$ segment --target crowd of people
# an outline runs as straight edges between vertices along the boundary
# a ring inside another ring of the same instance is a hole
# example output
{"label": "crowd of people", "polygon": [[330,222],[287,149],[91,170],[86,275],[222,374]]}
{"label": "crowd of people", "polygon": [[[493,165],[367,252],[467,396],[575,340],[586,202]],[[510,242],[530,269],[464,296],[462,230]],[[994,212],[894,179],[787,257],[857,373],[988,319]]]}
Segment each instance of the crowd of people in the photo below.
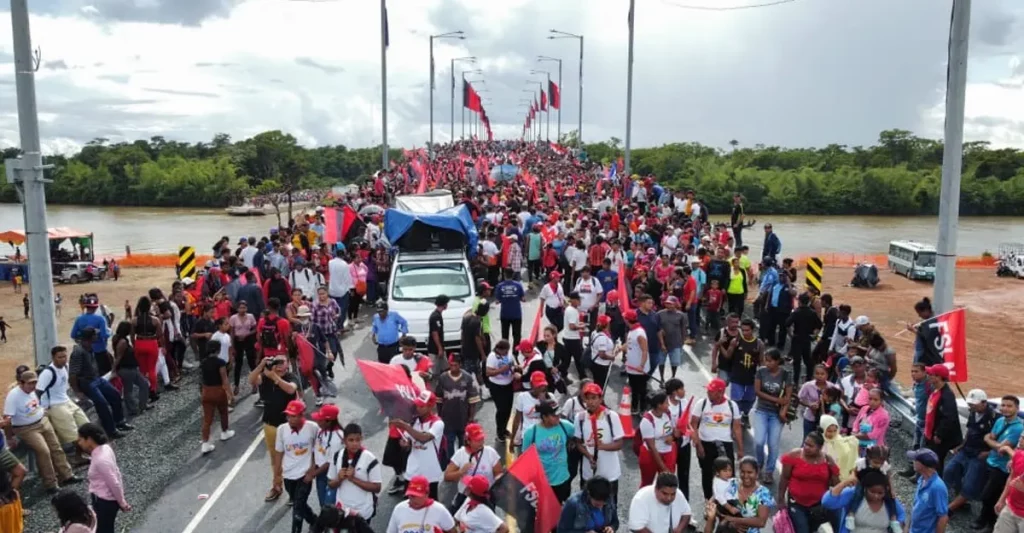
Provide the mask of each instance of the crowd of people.
{"label": "crowd of people", "polygon": [[[890,416],[884,400],[897,369],[896,353],[866,315],[798,283],[794,260],[784,257],[782,238],[766,223],[763,243],[753,259],[743,232],[751,227],[738,194],[726,221],[715,223],[695,190],[670,191],[653,176],[626,176],[616,164],[600,165],[561,147],[517,142],[460,142],[439,147],[433,160],[409,151],[409,161],[379,173],[341,202],[358,210],[369,205],[391,206],[396,195],[447,188],[477,222],[480,242],[472,263],[477,298],[461,322],[461,351],[447,353],[439,320],[450,299],[437,294],[428,340],[412,338],[405,318],[388,308],[384,291],[392,266],[392,251],[376,214],[366,217],[363,233],[328,243],[323,209],[305,214],[262,237],[221,238],[202,274],[144,294],[119,322],[94,293],[81,298],[70,346],[54,346],[50,365],[20,368],[4,404],[3,425],[9,446],[17,442],[30,448],[64,531],[113,532],[117,513],[130,510],[111,442],[122,437],[162,394],[177,393],[182,374],[198,366],[203,414],[200,453],[216,453],[212,424],[217,417],[222,441],[235,436],[229,422],[233,406],[251,396],[262,410],[263,436],[272,461],[267,503],[286,495],[292,511],[292,530],[369,532],[380,496],[403,498],[387,520],[386,532],[508,532],[492,489],[505,472],[504,453],[535,449],[561,509],[557,532],[684,531],[690,526],[694,497],[704,502],[704,532],[758,532],[772,521],[775,530],[809,533],[825,526],[844,533],[944,532],[950,513],[974,511],[978,530],[1019,531],[1024,520],[1024,454],[1018,398],[1004,396],[995,407],[981,389],[967,394],[970,414],[964,434],[942,354],[919,333],[912,364],[917,420],[915,443],[907,458],[889,457]],[[364,449],[362,427],[341,421],[333,372],[346,361],[339,338],[366,322],[379,362],[400,367],[418,388],[414,420],[390,419],[387,445],[381,450]],[[0,447],[0,524],[16,523],[25,469],[6,447]],[[680,369],[694,344],[710,344],[710,383],[684,383]],[[907,465],[899,474],[918,479],[914,500],[901,502],[893,493],[890,461]],[[529,294],[537,294],[543,318],[535,339],[522,306]],[[72,468],[88,462],[89,503],[65,487],[81,481]],[[632,446],[640,469],[635,486],[619,486],[628,479],[623,453]],[[782,431],[795,420],[803,445],[781,450]],[[499,163],[519,166],[519,176],[498,182],[488,170]],[[489,436],[479,418],[485,401],[494,403],[495,433]],[[438,502],[442,483],[457,486],[454,501]],[[934,315],[927,297],[914,306],[922,320]],[[691,464],[700,469],[698,492],[690,493]],[[610,410],[621,391],[632,412]],[[87,399],[100,423],[91,423],[79,404]],[[753,450],[744,445],[747,430],[752,433]],[[628,509],[626,525],[618,522],[622,507]],[[385,488],[383,468],[394,474]]]}

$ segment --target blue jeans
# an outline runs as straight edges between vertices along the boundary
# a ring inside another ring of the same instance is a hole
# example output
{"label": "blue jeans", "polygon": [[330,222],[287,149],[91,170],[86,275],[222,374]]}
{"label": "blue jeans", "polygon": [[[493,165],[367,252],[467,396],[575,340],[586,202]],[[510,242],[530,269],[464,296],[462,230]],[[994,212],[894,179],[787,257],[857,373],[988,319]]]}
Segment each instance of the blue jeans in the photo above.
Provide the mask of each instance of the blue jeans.
{"label": "blue jeans", "polygon": [[985,460],[979,459],[977,451],[966,452],[962,449],[946,461],[942,477],[947,486],[955,491],[968,500],[975,501],[980,501],[986,480],[985,476],[987,471]]}
{"label": "blue jeans", "polygon": [[336,501],[336,489],[328,487],[328,476],[327,472],[323,472],[315,478],[315,485],[318,499],[321,508],[327,506],[333,506]]}
{"label": "blue jeans", "polygon": [[670,348],[667,355],[669,362],[672,367],[676,367],[680,366],[682,359],[682,347],[678,347],[676,348]]}
{"label": "blue jeans", "polygon": [[653,349],[649,349],[649,358],[650,370],[647,375],[653,375],[657,368],[664,363],[665,357],[662,353],[658,351]]}
{"label": "blue jeans", "polygon": [[344,296],[338,297],[330,297],[337,302],[340,308],[340,313],[338,321],[338,330],[341,331],[343,325],[346,319],[348,311],[350,298],[350,294],[346,293]]}
{"label": "blue jeans", "polygon": [[320,333],[317,337],[316,341],[317,349],[322,353],[315,356],[319,358],[322,355],[324,359],[322,368],[325,369],[331,365],[326,358],[327,354],[327,348],[330,347],[330,353],[335,355],[335,359],[340,361],[344,367],[344,356],[339,339],[335,333],[328,334]]}
{"label": "blue jeans", "polygon": [[446,458],[445,467],[449,463],[458,447],[465,445],[464,432],[450,432],[446,429],[444,435],[448,445],[444,451]]}
{"label": "blue jeans", "polygon": [[819,425],[815,422],[802,417],[803,423],[803,438],[807,439],[806,436],[812,432],[819,431]]}
{"label": "blue jeans", "polygon": [[[779,456],[779,445],[783,423],[776,412],[757,409],[753,413],[753,422],[755,429],[755,456],[762,470],[767,473],[773,473]],[[767,454],[764,450],[767,445]]]}
{"label": "blue jeans", "polygon": [[730,385],[730,398],[737,403],[737,405],[744,415],[748,415],[756,400],[756,395],[753,384],[747,385],[732,382]]}
{"label": "blue jeans", "polygon": [[98,377],[84,386],[83,390],[94,406],[102,425],[108,436],[112,435],[116,430],[117,425],[124,423],[124,416],[121,396],[111,384],[103,378]]}
{"label": "blue jeans", "polygon": [[[795,533],[812,533],[818,530],[822,523],[812,519],[809,507],[805,507],[794,502],[790,501],[787,505]],[[834,515],[831,511],[823,510],[829,523],[834,522]]]}

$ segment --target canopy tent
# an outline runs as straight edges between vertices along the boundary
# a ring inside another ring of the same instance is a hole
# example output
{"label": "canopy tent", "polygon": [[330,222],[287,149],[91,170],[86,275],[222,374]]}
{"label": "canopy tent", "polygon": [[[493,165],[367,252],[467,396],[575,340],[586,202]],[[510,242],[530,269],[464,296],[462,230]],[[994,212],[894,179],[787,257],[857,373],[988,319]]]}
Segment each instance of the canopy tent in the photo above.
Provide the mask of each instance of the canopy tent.
{"label": "canopy tent", "polygon": [[434,213],[416,213],[395,209],[388,209],[385,214],[384,223],[384,233],[389,242],[398,247],[419,251],[426,251],[432,249],[468,249],[468,253],[471,258],[477,254],[478,232],[466,205],[460,205]]}
{"label": "canopy tent", "polygon": [[[48,240],[54,240],[75,239],[75,238],[92,240],[93,234],[66,227],[48,228]],[[8,242],[17,245],[22,245],[25,241],[25,233],[21,230],[11,230],[0,233],[0,242]]]}

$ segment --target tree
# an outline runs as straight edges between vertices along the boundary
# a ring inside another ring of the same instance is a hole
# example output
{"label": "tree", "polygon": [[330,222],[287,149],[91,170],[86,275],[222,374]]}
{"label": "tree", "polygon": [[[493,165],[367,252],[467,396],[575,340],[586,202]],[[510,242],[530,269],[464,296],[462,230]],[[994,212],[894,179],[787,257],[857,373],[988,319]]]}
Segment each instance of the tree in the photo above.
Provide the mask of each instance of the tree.
{"label": "tree", "polygon": [[[278,226],[282,225],[280,205],[281,195],[285,190],[283,184],[271,179],[263,181],[254,190],[255,195],[266,197],[274,208],[277,219]],[[289,217],[292,216],[289,211]],[[289,204],[289,210],[291,207]]]}
{"label": "tree", "polygon": [[729,141],[730,146],[731,146],[734,152],[739,144],[739,141],[735,139],[733,139]]}

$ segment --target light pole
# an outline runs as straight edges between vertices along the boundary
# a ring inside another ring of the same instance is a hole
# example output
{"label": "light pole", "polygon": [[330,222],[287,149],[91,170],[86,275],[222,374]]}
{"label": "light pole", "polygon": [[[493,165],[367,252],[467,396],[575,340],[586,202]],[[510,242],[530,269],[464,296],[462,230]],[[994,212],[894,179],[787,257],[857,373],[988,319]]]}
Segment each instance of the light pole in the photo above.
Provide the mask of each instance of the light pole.
{"label": "light pole", "polygon": [[542,92],[547,92],[547,106],[546,113],[547,117],[546,132],[545,136],[547,141],[550,142],[550,110],[551,106],[550,83],[550,71],[535,70],[531,70],[530,74],[543,74],[546,76],[547,82],[546,86],[542,87]]}
{"label": "light pole", "polygon": [[627,70],[627,92],[626,123],[624,157],[624,172],[627,177],[631,175],[631,116],[633,77],[634,49],[634,28],[635,0],[630,0],[630,5],[628,17],[628,47]]}
{"label": "light pole", "polygon": [[454,141],[454,110],[455,82],[456,82],[454,74],[455,63],[459,61],[464,61],[470,63],[476,63],[476,56],[464,56],[466,57],[453,58],[451,61],[450,71],[451,75],[451,102],[450,135],[451,140]]}
{"label": "light pole", "polygon": [[583,69],[584,47],[584,36],[552,29],[548,31],[553,35],[548,35],[548,39],[556,39],[573,38],[579,40],[579,91],[578,96],[579,102],[577,139],[578,143],[578,147],[582,148],[582,128],[583,94]]}
{"label": "light pole", "polygon": [[[483,71],[479,69],[474,69],[461,72],[461,76],[463,83],[463,89],[467,82],[472,83],[478,81],[481,83],[487,83],[483,80],[466,80],[466,74],[482,73]],[[462,123],[462,131],[461,138],[464,139],[466,133],[465,122],[465,111],[466,107],[465,94],[463,91],[462,106],[462,115],[461,119]]]}
{"label": "light pole", "polygon": [[[558,63],[558,86],[560,92],[562,88],[562,61],[561,59],[545,56],[538,56],[537,61],[552,61]],[[556,141],[560,141],[561,113],[562,104],[559,101],[556,134]],[[549,95],[549,107],[551,104],[550,93]]]}
{"label": "light pole", "polygon": [[433,161],[434,151],[433,153],[434,135],[434,111],[433,100],[435,85],[435,67],[433,49],[435,39],[454,39],[465,40],[462,30],[435,35],[429,35],[429,74],[430,78],[429,82],[430,104],[430,128],[428,152],[429,159]]}

